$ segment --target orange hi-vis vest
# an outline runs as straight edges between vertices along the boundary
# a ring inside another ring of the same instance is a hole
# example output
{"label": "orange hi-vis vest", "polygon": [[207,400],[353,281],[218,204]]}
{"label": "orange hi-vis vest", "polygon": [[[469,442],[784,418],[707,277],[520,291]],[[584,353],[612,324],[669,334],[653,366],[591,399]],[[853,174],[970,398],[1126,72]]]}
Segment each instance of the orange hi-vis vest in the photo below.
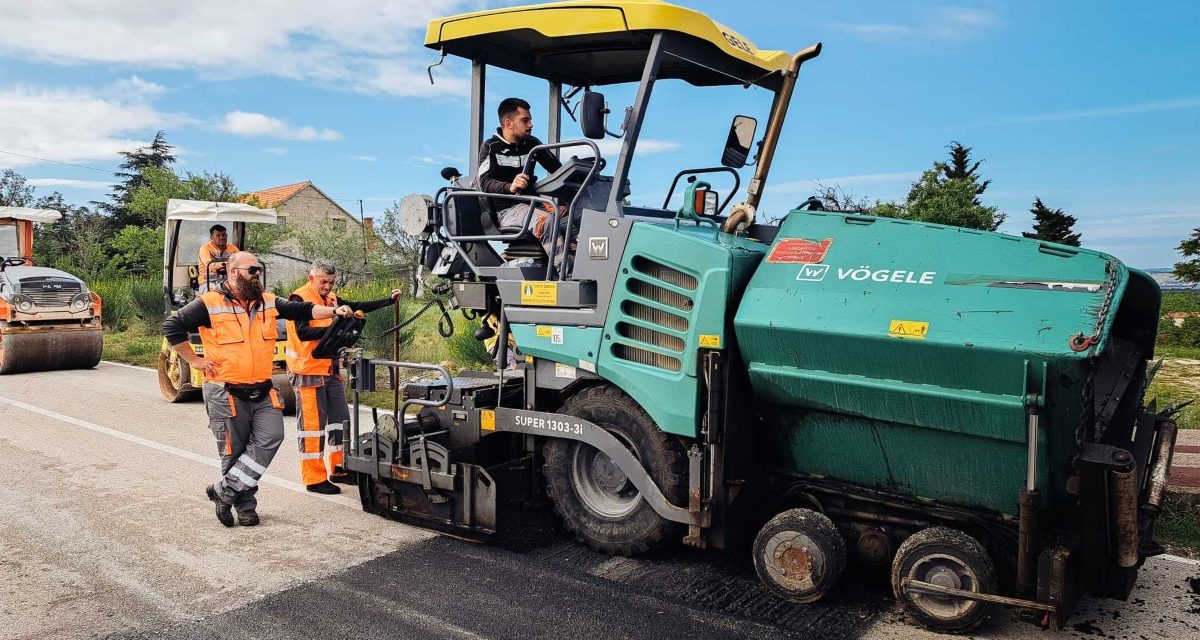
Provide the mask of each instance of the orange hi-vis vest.
{"label": "orange hi-vis vest", "polygon": [[204,349],[204,357],[218,365],[217,375],[206,379],[215,382],[242,384],[260,383],[271,379],[273,372],[273,362],[277,337],[276,323],[278,316],[275,296],[264,292],[262,306],[257,308],[252,320],[245,307],[221,290],[207,291],[200,296],[209,314],[209,327],[199,327],[199,333]]}
{"label": "orange hi-vis vest", "polygon": [[[289,371],[293,374],[306,375],[322,375],[327,376],[332,374],[332,360],[313,358],[313,352],[319,341],[303,341],[299,339],[295,321],[287,321],[287,338],[286,359]],[[330,306],[337,307],[339,304],[337,296],[331,291],[327,298],[322,298],[309,283],[295,290],[292,295],[298,296],[304,300],[318,306]],[[309,326],[316,328],[329,327],[334,319],[329,319],[309,321]]]}

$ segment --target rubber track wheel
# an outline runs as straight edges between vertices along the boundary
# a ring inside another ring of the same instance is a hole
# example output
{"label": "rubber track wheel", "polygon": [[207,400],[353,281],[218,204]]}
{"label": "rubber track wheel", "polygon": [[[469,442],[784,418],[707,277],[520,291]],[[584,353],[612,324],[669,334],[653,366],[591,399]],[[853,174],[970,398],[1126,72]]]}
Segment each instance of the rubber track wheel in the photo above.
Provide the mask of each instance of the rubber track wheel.
{"label": "rubber track wheel", "polygon": [[[572,461],[576,448],[590,445],[560,438],[549,438],[543,448],[543,470],[548,495],[565,528],[579,540],[594,549],[606,553],[627,556],[640,554],[681,539],[683,525],[662,519],[644,499],[632,512],[617,520],[596,513],[581,500],[574,487]],[[582,418],[613,432],[618,432],[636,447],[643,465],[669,502],[676,505],[685,504],[687,492],[686,477],[686,455],[679,439],[660,430],[646,412],[630,397],[614,387],[603,385],[586,388],[565,403],[560,412]]]}
{"label": "rubber track wheel", "polygon": [[[812,603],[822,598],[839,582],[846,567],[846,552],[845,541],[832,521],[823,514],[809,509],[795,508],[776,514],[756,535],[753,548],[753,563],[760,580],[776,595],[786,600],[799,603]],[[819,555],[819,562],[814,556]]]}
{"label": "rubber track wheel", "polygon": [[993,594],[997,593],[997,582],[994,564],[982,544],[973,537],[963,532],[944,527],[931,527],[920,531],[907,538],[897,551],[891,573],[893,592],[911,619],[930,630],[947,633],[961,634],[969,632],[978,626],[992,609],[992,604],[975,600],[964,613],[953,616],[940,616],[927,611],[915,602],[912,594],[904,594],[901,589],[901,581],[918,562],[931,555],[945,555],[955,558],[973,571],[977,581],[974,591]]}

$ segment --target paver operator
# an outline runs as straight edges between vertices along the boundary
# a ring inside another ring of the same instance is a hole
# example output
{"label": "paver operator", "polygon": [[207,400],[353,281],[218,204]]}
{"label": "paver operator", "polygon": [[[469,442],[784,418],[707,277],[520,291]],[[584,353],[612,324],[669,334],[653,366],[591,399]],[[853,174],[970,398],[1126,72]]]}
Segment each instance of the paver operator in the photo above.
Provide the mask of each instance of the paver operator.
{"label": "paver operator", "polygon": [[[215,503],[216,518],[226,527],[234,526],[233,508],[237,510],[237,522],[245,527],[259,524],[255,494],[259,482],[283,440],[282,401],[272,383],[273,358],[277,337],[276,318],[292,320],[322,320],[351,313],[350,308],[283,300],[263,291],[261,280],[262,266],[253,254],[239,251],[228,258],[228,279],[186,305],[163,323],[163,334],[176,353],[192,367],[205,373],[203,392],[210,427],[216,439],[221,462],[222,480],[206,488],[207,497]],[[205,356],[196,355],[188,342],[188,333],[199,330]]]}
{"label": "paver operator", "polygon": [[[532,134],[533,126],[529,103],[519,98],[506,98],[499,104],[498,111],[500,126],[494,136],[482,143],[479,153],[480,166],[477,172],[480,192],[515,195],[529,195],[532,191],[531,176],[522,173],[530,151],[543,143]],[[505,199],[492,199],[491,205],[502,227],[521,227],[530,205]],[[535,211],[531,229],[549,256],[553,234],[548,223],[553,214],[540,208]],[[536,156],[536,162],[549,172],[557,171],[561,166],[559,159],[550,151],[540,151]],[[558,242],[559,250],[555,260],[556,265],[561,265],[564,252],[567,219],[560,207]]]}
{"label": "paver operator", "polygon": [[[228,243],[227,229],[223,225],[217,224],[210,227],[210,241],[199,248],[198,255],[198,276],[199,292],[208,291],[209,264],[214,263],[226,263],[231,255],[239,251],[238,246]],[[214,276],[218,271],[220,266],[213,266]]]}
{"label": "paver operator", "polygon": [[[296,398],[301,478],[308,491],[323,494],[337,494],[342,490],[331,482],[350,483],[349,475],[341,469],[343,458],[343,421],[350,419],[344,383],[335,359],[314,358],[313,351],[333,320],[329,319],[295,320],[287,322],[287,363]],[[307,283],[292,293],[288,300],[337,307],[346,306],[355,311],[366,313],[391,305],[404,291],[394,289],[389,297],[374,301],[356,302],[340,299],[332,290],[336,277],[336,266],[318,259],[309,271]],[[328,469],[324,459],[327,450],[329,454]]]}

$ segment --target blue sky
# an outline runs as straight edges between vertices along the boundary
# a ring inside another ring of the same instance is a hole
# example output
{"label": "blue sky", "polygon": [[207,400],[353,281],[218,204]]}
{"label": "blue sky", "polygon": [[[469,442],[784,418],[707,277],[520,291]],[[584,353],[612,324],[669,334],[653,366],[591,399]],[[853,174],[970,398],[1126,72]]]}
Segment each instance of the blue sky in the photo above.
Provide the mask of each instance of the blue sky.
{"label": "blue sky", "polygon": [[[1200,3],[1182,1],[1149,3],[1101,2],[686,2],[766,48],[794,51],[822,40],[825,53],[805,66],[761,209],[767,216],[780,214],[812,194],[816,180],[873,199],[901,198],[918,173],[943,157],[951,139],[973,147],[984,177],[994,180],[982,199],[1010,215],[1003,232],[1029,230],[1034,196],[1077,217],[1085,244],[1143,268],[1169,266],[1178,259],[1174,246],[1200,224],[1200,70]],[[57,189],[77,203],[104,197],[119,151],[143,144],[160,128],[179,149],[181,170],[225,172],[245,191],[310,180],[355,213],[360,199],[368,217],[410,192],[434,192],[441,166],[467,167],[466,67],[453,59],[436,70],[437,85],[430,86],[424,72],[437,54],[422,47],[425,23],[432,17],[515,3],[450,0],[345,0],[269,0],[180,4],[144,1],[52,0],[38,3],[0,0],[5,27],[0,43],[0,152],[0,168],[14,168],[33,180],[41,194]],[[676,82],[658,85],[632,178],[635,202],[660,204],[676,170],[716,164],[731,116],[745,112],[765,122],[769,95],[733,87],[707,91]],[[513,93],[534,103],[535,132],[544,131],[545,86],[496,72],[490,78],[489,103]],[[616,113],[633,97],[630,87],[604,89]],[[93,169],[36,161],[12,153],[82,165]],[[569,122],[564,136],[578,134]]]}

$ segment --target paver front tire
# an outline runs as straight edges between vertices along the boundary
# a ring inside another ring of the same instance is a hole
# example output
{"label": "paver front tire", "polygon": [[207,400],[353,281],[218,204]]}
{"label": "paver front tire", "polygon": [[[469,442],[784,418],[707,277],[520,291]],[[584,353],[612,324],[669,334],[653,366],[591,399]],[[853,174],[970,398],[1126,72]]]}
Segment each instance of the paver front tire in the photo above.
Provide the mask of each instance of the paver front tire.
{"label": "paver front tire", "polygon": [[994,564],[981,543],[966,533],[943,527],[932,527],[920,531],[908,538],[898,549],[892,568],[891,578],[894,594],[912,619],[930,630],[952,633],[966,633],[979,625],[991,609],[991,604],[959,597],[906,592],[902,588],[902,581],[906,578],[979,593],[995,594],[998,590]]}
{"label": "paver front tire", "polygon": [[[660,517],[626,477],[605,454],[585,443],[552,437],[545,444],[543,451],[547,492],[566,529],[594,549],[612,554],[633,555],[659,547],[680,537],[683,526]],[[613,434],[643,465],[654,482],[673,505],[684,505],[686,497],[686,455],[680,441],[661,431],[646,412],[626,394],[608,385],[585,389],[565,403],[560,412],[588,420]]]}
{"label": "paver front tire", "polygon": [[825,515],[809,509],[795,508],[776,515],[756,534],[753,550],[753,559],[756,572],[765,585],[780,598],[799,603],[813,603],[825,595],[839,582],[846,565],[845,541],[832,521]]}

